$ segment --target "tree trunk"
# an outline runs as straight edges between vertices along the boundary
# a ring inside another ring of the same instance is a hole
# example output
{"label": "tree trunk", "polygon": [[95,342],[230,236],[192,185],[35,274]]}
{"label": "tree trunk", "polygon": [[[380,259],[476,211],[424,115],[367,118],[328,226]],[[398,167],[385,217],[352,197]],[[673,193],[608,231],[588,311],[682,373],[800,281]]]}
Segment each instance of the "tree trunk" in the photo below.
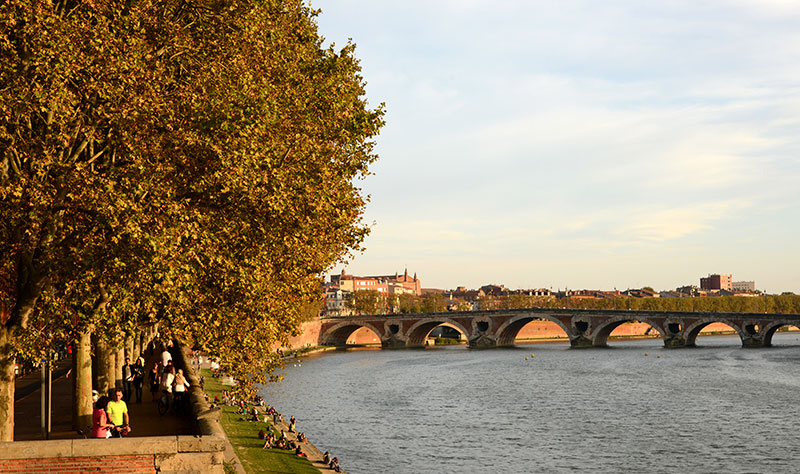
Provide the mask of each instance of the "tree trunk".
{"label": "tree trunk", "polygon": [[15,356],[11,342],[13,336],[8,328],[4,327],[0,327],[0,441],[13,441],[14,437],[14,418],[15,370]]}
{"label": "tree trunk", "polygon": [[116,352],[115,363],[114,367],[115,381],[115,387],[119,389],[123,389],[123,377],[122,368],[125,362],[125,351],[124,347],[120,347]]}
{"label": "tree trunk", "polygon": [[95,342],[96,365],[97,369],[96,383],[95,387],[100,395],[107,395],[110,388],[113,387],[114,379],[113,370],[110,370],[113,363],[113,356],[110,348],[107,342],[98,337]]}
{"label": "tree trunk", "polygon": [[88,330],[79,333],[73,347],[73,360],[75,361],[73,373],[74,390],[73,397],[74,402],[73,409],[73,429],[84,429],[92,424],[92,373],[91,350],[91,334]]}
{"label": "tree trunk", "polygon": [[138,356],[137,351],[136,353],[135,342],[134,344],[135,338],[132,336],[127,336],[125,340],[125,357],[130,359],[131,364],[135,363],[136,359]]}
{"label": "tree trunk", "polygon": [[136,346],[139,350],[139,357],[145,359],[147,358],[144,354],[145,349],[148,347],[144,345],[144,334],[145,328],[140,328],[136,333]]}

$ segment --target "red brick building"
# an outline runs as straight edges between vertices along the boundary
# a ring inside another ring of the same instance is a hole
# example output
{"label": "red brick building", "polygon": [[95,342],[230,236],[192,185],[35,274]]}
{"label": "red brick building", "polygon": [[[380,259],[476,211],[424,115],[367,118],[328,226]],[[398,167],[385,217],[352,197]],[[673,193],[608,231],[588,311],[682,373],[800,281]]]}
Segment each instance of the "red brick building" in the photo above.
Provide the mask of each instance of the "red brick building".
{"label": "red brick building", "polygon": [[365,290],[374,290],[386,294],[413,294],[417,296],[422,296],[421,284],[415,273],[412,278],[408,274],[407,268],[402,276],[397,273],[393,275],[369,276],[358,276],[346,274],[344,270],[338,275],[331,275],[331,284],[342,290],[351,292]]}
{"label": "red brick building", "polygon": [[723,290],[732,291],[733,288],[732,283],[732,275],[728,274],[727,275],[711,274],[706,277],[702,277],[700,280],[700,287],[704,290]]}

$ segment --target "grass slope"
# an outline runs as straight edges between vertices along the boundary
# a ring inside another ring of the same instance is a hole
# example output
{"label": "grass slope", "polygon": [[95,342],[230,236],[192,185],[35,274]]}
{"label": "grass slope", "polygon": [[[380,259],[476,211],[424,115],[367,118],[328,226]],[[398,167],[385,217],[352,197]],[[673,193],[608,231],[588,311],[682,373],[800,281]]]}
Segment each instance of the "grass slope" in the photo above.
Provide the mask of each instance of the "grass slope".
{"label": "grass slope", "polygon": [[[248,474],[320,474],[319,470],[312,465],[306,458],[295,456],[293,452],[279,449],[262,449],[264,442],[258,438],[259,429],[273,429],[270,423],[242,421],[243,416],[235,413],[236,407],[222,406],[222,413],[220,419],[223,428],[243,466]],[[213,401],[214,396],[220,396],[224,387],[219,380],[213,377],[210,370],[205,369],[201,371],[205,377],[205,391]]]}

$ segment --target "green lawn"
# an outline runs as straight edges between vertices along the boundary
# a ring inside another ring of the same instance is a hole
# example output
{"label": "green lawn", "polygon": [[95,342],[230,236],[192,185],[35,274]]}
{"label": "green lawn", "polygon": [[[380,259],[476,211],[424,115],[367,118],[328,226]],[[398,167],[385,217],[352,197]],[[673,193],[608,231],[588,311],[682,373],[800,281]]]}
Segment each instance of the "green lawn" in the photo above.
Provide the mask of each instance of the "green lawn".
{"label": "green lawn", "polygon": [[[306,458],[295,456],[293,452],[279,449],[262,449],[263,441],[257,438],[260,429],[268,430],[272,428],[270,423],[242,421],[243,416],[235,413],[236,407],[222,406],[221,423],[243,466],[248,474],[264,473],[269,474],[320,474],[319,470],[312,465]],[[204,369],[202,373],[205,377],[205,391],[212,400],[217,395],[221,396],[221,392],[225,387],[212,374],[210,370]]]}

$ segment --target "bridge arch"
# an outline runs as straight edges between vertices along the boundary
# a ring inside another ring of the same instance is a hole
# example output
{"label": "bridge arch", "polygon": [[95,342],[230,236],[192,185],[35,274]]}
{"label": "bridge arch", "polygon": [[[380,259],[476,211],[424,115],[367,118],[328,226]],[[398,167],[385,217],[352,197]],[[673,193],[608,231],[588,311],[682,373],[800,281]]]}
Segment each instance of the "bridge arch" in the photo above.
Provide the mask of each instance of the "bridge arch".
{"label": "bridge arch", "polygon": [[365,322],[345,321],[334,326],[327,330],[320,338],[321,344],[326,345],[342,346],[346,345],[348,338],[359,329],[366,328],[372,331],[381,339],[382,332],[370,323]]}
{"label": "bridge arch", "polygon": [[419,321],[410,327],[406,333],[406,337],[407,345],[412,347],[417,346],[424,346],[428,335],[432,331],[437,327],[444,325],[452,327],[457,330],[468,340],[470,333],[460,323],[448,318],[437,318],[439,317],[425,320]]}
{"label": "bridge arch", "polygon": [[564,331],[566,336],[571,339],[572,332],[561,321],[556,318],[549,317],[543,314],[527,314],[517,316],[508,320],[499,327],[496,332],[497,346],[510,346],[514,345],[515,340],[521,329],[530,322],[538,320],[544,320],[556,323]]}
{"label": "bridge arch", "polygon": [[[745,335],[742,328],[737,324],[727,319],[719,319],[711,317],[699,321],[686,328],[685,332],[686,336],[686,346],[691,347],[695,347],[697,337],[704,328],[713,323],[722,323],[731,327],[739,336],[743,344],[750,337]],[[757,333],[760,328],[755,326],[750,330]]]}
{"label": "bridge arch", "polygon": [[608,339],[613,331],[623,324],[630,322],[640,322],[648,325],[660,335],[663,340],[665,332],[664,328],[659,324],[646,319],[639,319],[633,316],[625,315],[620,315],[609,319],[601,323],[595,330],[591,336],[592,346],[599,347],[607,346]]}
{"label": "bridge arch", "polygon": [[779,322],[770,323],[764,327],[763,346],[768,347],[772,346],[772,341],[773,337],[777,331],[781,328],[786,326],[793,327],[800,329],[800,323],[796,321],[777,321]]}

